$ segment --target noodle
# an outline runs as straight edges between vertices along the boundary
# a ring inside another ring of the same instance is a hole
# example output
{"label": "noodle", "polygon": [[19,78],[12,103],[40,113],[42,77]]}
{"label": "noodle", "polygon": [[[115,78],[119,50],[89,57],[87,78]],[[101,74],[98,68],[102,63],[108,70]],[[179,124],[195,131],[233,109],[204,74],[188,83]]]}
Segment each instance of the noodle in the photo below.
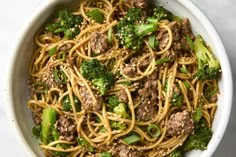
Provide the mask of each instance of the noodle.
{"label": "noodle", "polygon": [[[143,156],[157,157],[166,156],[184,144],[193,131],[186,133],[183,127],[182,133],[171,134],[169,124],[172,118],[179,114],[188,113],[191,121],[195,120],[193,114],[201,109],[200,119],[204,119],[210,128],[217,108],[217,96],[219,92],[217,79],[209,79],[203,80],[197,79],[195,75],[199,69],[197,57],[189,45],[185,49],[178,45],[176,37],[176,31],[173,27],[174,24],[181,25],[180,21],[166,18],[157,21],[158,28],[153,32],[147,33],[143,40],[142,48],[137,51],[138,46],[126,48],[120,36],[116,31],[120,21],[135,4],[118,0],[106,0],[92,1],[84,0],[70,11],[73,16],[79,16],[83,19],[81,25],[76,27],[80,28],[79,33],[71,39],[65,37],[66,32],[53,33],[48,29],[41,29],[36,33],[34,41],[35,48],[29,68],[30,74],[29,84],[30,98],[27,105],[32,113],[34,122],[36,127],[44,127],[45,123],[53,119],[45,120],[46,109],[51,108],[57,116],[52,126],[51,122],[46,130],[41,129],[41,136],[51,136],[49,141],[42,140],[41,147],[47,156],[63,156],[74,157],[97,156],[104,152],[123,157],[118,151],[126,150],[127,156],[134,157],[133,153],[139,153]],[[95,83],[94,79],[86,78],[82,66],[86,63],[96,60],[102,66],[102,71],[104,76],[108,73],[114,77],[114,85],[103,93],[100,93],[100,87]],[[93,37],[96,33],[101,36],[105,36],[109,43],[105,46],[99,43],[103,39],[98,39],[98,46],[102,51],[95,52],[94,48]],[[92,11],[99,12],[103,18],[103,23],[93,19]],[[150,43],[153,34],[159,45],[154,48]],[[135,142],[125,141],[131,136],[137,138]],[[117,98],[118,103],[114,107],[111,98]],[[193,41],[195,37],[190,31],[188,35]],[[185,39],[182,34],[178,37]],[[45,133],[51,129],[52,133]]]}

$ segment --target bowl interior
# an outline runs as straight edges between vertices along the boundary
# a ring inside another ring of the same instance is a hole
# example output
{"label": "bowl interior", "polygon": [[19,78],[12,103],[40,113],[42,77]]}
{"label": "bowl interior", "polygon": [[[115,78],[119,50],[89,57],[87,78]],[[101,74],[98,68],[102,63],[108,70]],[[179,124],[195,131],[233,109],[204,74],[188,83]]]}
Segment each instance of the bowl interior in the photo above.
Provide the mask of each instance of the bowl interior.
{"label": "bowl interior", "polygon": [[[26,83],[29,76],[28,67],[33,50],[33,46],[34,36],[36,32],[45,22],[56,8],[63,5],[64,1],[59,2],[57,1],[50,1],[41,6],[34,14],[34,16],[30,19],[17,42],[16,46],[13,51],[14,55],[11,65],[11,71],[9,75],[9,91],[8,95],[10,104],[9,109],[10,117],[17,133],[30,156],[44,157],[44,156],[39,147],[38,142],[32,135],[31,131],[33,124],[30,111],[27,107],[28,93],[28,88]],[[220,141],[224,133],[228,120],[230,112],[232,97],[232,77],[227,56],[220,40],[217,34],[212,26],[203,14],[188,0],[160,0],[156,3],[167,8],[175,14],[181,17],[189,18],[194,32],[201,34],[206,41],[211,47],[215,55],[220,61],[222,68],[222,76],[219,82],[220,93],[219,96],[218,107],[213,124],[213,129],[214,133],[206,151],[192,151],[186,156],[197,157],[208,157],[212,155]]]}

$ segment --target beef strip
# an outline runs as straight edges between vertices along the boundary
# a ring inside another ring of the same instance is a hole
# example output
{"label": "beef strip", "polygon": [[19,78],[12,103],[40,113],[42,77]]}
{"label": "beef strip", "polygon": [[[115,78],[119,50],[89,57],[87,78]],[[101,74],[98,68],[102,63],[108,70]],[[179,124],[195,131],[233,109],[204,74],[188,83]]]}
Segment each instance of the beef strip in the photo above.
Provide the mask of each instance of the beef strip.
{"label": "beef strip", "polygon": [[123,144],[120,144],[116,146],[114,150],[113,148],[112,155],[115,157],[144,157],[143,154],[143,152],[133,149],[130,149],[129,146],[127,146]]}
{"label": "beef strip", "polygon": [[76,127],[75,122],[71,119],[68,118],[64,116],[60,116],[55,125],[55,126],[59,133],[59,139],[62,140],[71,141],[75,139],[76,135]]}
{"label": "beef strip", "polygon": [[194,129],[194,123],[192,118],[189,112],[185,110],[184,111],[175,113],[172,114],[169,119],[167,123],[167,134],[171,136],[177,136],[181,134],[189,134],[193,133]]}
{"label": "beef strip", "polygon": [[97,94],[95,94],[95,97],[97,101],[95,103],[93,100],[91,96],[86,87],[81,87],[79,90],[81,95],[82,101],[82,107],[84,110],[88,110],[99,111],[101,109],[102,103],[102,96],[101,96]]}
{"label": "beef strip", "polygon": [[107,36],[98,32],[94,32],[96,33],[92,33],[91,36],[90,42],[92,51],[97,54],[105,52],[108,48],[109,47],[108,43]]}

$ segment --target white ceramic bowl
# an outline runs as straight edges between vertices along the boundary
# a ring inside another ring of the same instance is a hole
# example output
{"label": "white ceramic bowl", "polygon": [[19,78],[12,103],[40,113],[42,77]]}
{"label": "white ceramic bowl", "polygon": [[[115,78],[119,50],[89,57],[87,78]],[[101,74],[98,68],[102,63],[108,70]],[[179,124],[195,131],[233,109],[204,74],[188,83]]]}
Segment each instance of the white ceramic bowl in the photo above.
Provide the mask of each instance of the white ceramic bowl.
{"label": "white ceramic bowl", "polygon": [[[38,141],[32,136],[31,129],[33,125],[31,114],[27,107],[28,91],[26,83],[28,76],[28,66],[33,50],[33,38],[36,31],[37,31],[56,8],[72,0],[50,0],[41,5],[33,14],[33,15],[26,24],[13,49],[13,57],[10,64],[11,67],[8,74],[7,101],[9,106],[8,110],[10,121],[17,135],[19,141],[22,143],[23,147],[30,157],[36,156],[40,157],[44,156],[38,145]],[[214,133],[206,151],[193,151],[187,154],[188,157],[211,157],[222,139],[225,130],[228,123],[231,107],[233,90],[231,70],[227,55],[220,39],[217,33],[212,25],[203,13],[189,0],[157,0],[157,5],[162,5],[167,8],[175,14],[182,17],[187,17],[189,18],[194,32],[202,35],[205,40],[211,47],[215,56],[219,59],[222,69],[222,76],[219,84],[220,92],[218,104],[218,107],[213,124],[213,129]]]}

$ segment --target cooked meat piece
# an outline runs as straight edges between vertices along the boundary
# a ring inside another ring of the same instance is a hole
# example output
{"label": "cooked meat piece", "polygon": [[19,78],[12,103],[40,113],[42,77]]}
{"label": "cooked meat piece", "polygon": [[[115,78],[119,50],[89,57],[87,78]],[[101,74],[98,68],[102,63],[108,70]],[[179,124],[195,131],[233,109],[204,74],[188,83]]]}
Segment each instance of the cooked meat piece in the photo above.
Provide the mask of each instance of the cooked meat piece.
{"label": "cooked meat piece", "polygon": [[127,66],[123,68],[123,73],[128,76],[133,77],[135,76],[136,72],[136,68],[131,65],[127,65]]}
{"label": "cooked meat piece", "polygon": [[136,119],[143,121],[147,121],[152,119],[153,118],[154,118],[158,111],[158,104],[157,106],[158,101],[157,80],[156,82],[157,76],[157,74],[155,70],[144,82],[141,89],[138,90],[138,92],[137,96],[139,100],[141,99],[142,101],[137,107],[135,110],[136,115]]}
{"label": "cooked meat piece", "polygon": [[150,60],[149,62],[146,58],[144,61],[143,59],[142,63],[141,61],[139,66],[141,70],[145,70],[148,66],[150,64]]}
{"label": "cooked meat piece", "polygon": [[56,81],[53,74],[54,68],[53,66],[49,66],[46,70],[46,71],[41,74],[40,81],[45,83],[48,87],[52,88],[53,87],[60,88],[64,87],[62,86],[64,85]]}
{"label": "cooked meat piece", "polygon": [[193,133],[194,129],[194,123],[192,118],[189,112],[185,110],[184,111],[175,113],[170,116],[170,118],[167,123],[167,131],[168,135],[173,136],[177,136],[181,134],[189,134]]}
{"label": "cooked meat piece", "polygon": [[78,90],[80,90],[80,92],[82,100],[82,108],[85,110],[90,110],[97,111],[101,109],[102,103],[102,96],[95,94],[96,100],[98,101],[94,102],[91,96],[86,87],[82,87]]}
{"label": "cooked meat piece", "polygon": [[157,113],[158,109],[158,108],[157,104],[154,103],[147,99],[145,99],[135,110],[136,115],[136,119],[140,121],[148,121],[155,117]]}
{"label": "cooked meat piece", "polygon": [[176,55],[174,52],[175,51],[169,50],[167,50],[162,56],[162,58],[166,58],[170,59],[170,63],[171,62],[175,59]]}
{"label": "cooked meat piece", "polygon": [[209,100],[210,103],[214,103],[217,102],[218,98],[217,95],[214,95],[210,97]]}
{"label": "cooked meat piece", "polygon": [[113,156],[116,157],[143,157],[143,153],[140,151],[134,149],[134,150],[131,149],[127,146],[123,144],[119,144],[119,145],[115,147],[115,148],[112,152]]}
{"label": "cooked meat piece", "polygon": [[97,54],[105,52],[107,50],[109,45],[108,44],[107,36],[98,32],[94,32],[96,33],[92,33],[91,36],[90,42],[92,51]]}
{"label": "cooked meat piece", "polygon": [[118,99],[119,97],[119,102],[126,103],[128,103],[129,99],[128,101],[128,97],[127,94],[125,90],[121,90],[117,93]]}
{"label": "cooked meat piece", "polygon": [[147,7],[148,5],[146,0],[131,0],[131,3],[133,7],[135,7],[142,8],[142,9]]}
{"label": "cooked meat piece", "polygon": [[192,33],[190,22],[189,19],[185,18],[187,19],[183,19],[182,22],[182,35],[183,33],[182,37],[183,36],[189,35],[191,39],[194,39],[193,31]]}
{"label": "cooked meat piece", "polygon": [[[160,42],[159,46],[158,46],[160,50],[164,49],[168,43],[169,39],[168,33],[164,33],[162,32],[158,34],[158,39]],[[162,31],[164,31],[163,28]]]}
{"label": "cooked meat piece", "polygon": [[60,117],[57,121],[55,125],[55,126],[59,133],[59,139],[62,140],[71,141],[75,139],[76,135],[76,126],[74,121],[73,123],[73,120],[68,118],[64,116],[60,116]]}
{"label": "cooked meat piece", "polygon": [[62,46],[60,48],[61,51],[65,51],[71,49],[73,45],[70,43],[66,43],[68,44],[65,44]]}
{"label": "cooked meat piece", "polygon": [[185,38],[182,38],[180,41],[181,49],[186,52],[189,52],[191,50],[190,46],[187,42]]}
{"label": "cooked meat piece", "polygon": [[180,34],[181,26],[178,22],[174,21],[172,23],[171,21],[168,25],[169,27],[172,31],[173,37],[173,41],[177,41],[180,40]]}

